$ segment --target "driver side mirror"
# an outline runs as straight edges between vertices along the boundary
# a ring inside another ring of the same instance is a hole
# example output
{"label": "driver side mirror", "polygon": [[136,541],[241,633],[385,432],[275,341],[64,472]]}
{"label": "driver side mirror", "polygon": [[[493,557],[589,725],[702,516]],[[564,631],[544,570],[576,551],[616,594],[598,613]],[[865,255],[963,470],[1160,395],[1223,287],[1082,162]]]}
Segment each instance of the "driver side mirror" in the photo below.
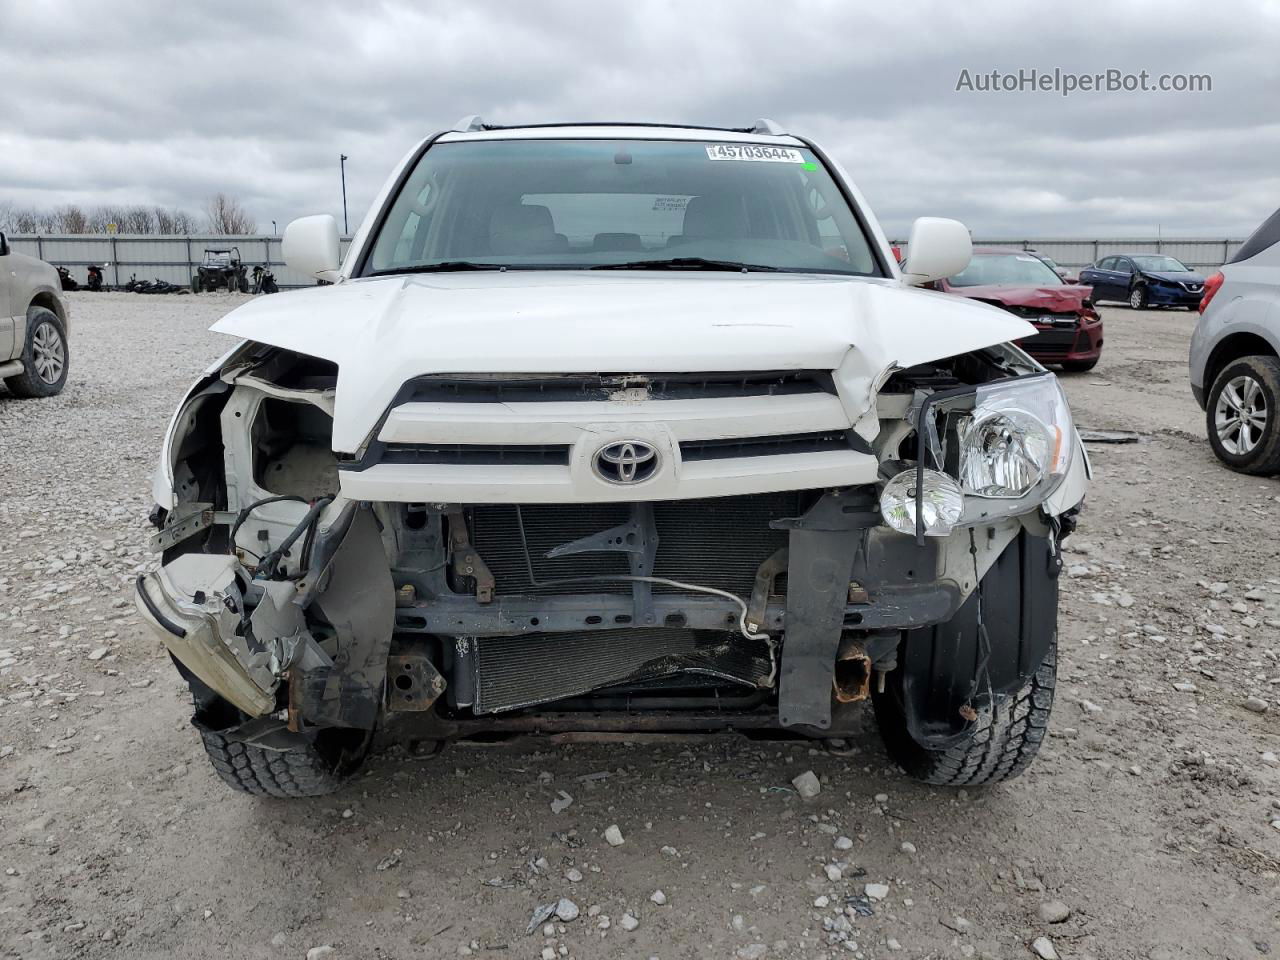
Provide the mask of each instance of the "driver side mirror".
{"label": "driver side mirror", "polygon": [[961,222],[945,218],[921,217],[914,221],[908,242],[906,270],[902,273],[904,281],[910,285],[921,286],[961,273],[969,264],[972,257],[972,242],[967,229]]}
{"label": "driver side mirror", "polygon": [[6,235],[2,232],[0,232],[0,257],[9,255],[11,251]]}
{"label": "driver side mirror", "polygon": [[341,263],[340,242],[335,219],[332,215],[324,214],[300,218],[289,223],[284,232],[282,243],[283,257],[290,268],[328,282],[334,282],[338,279]]}

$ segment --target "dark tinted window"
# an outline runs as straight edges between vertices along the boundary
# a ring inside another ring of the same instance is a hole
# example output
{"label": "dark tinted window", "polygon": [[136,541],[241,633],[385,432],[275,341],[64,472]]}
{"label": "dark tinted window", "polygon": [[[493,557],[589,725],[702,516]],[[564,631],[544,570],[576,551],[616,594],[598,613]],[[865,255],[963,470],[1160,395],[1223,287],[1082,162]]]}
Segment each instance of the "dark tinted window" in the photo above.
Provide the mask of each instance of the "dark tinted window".
{"label": "dark tinted window", "polygon": [[1232,263],[1240,262],[1251,258],[1280,241],[1280,209],[1278,209],[1254,232],[1227,262]]}

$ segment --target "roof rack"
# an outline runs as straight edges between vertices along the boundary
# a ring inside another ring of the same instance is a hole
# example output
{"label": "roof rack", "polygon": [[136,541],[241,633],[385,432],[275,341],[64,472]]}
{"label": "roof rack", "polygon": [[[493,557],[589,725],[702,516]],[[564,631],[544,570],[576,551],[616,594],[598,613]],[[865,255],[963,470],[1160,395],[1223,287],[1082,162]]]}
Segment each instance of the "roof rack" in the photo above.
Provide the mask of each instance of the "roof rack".
{"label": "roof rack", "polygon": [[527,129],[565,127],[630,126],[684,129],[702,129],[775,136],[783,136],[787,133],[777,122],[767,118],[757,119],[750,127],[720,127],[707,125],[626,121],[598,121],[542,123],[503,125],[486,123],[480,115],[469,115],[460,119],[451,127],[451,131],[461,133],[513,129]]}

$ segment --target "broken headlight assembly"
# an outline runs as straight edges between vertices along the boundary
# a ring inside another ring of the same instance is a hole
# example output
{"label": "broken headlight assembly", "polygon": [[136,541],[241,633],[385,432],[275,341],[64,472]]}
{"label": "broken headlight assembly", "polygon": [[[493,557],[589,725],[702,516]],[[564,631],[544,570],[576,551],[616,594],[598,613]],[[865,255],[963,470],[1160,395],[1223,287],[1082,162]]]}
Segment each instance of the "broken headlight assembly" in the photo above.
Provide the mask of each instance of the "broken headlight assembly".
{"label": "broken headlight assembly", "polygon": [[[952,528],[1027,512],[1050,495],[1069,471],[1075,444],[1073,425],[1067,401],[1054,374],[1045,373],[934,393],[923,400],[916,418],[920,447],[917,465],[888,481],[880,504],[885,522],[895,530],[918,536],[948,536]],[[900,501],[907,494],[916,500],[909,510]],[[953,492],[943,480],[955,484]],[[945,500],[947,510],[936,506]]]}

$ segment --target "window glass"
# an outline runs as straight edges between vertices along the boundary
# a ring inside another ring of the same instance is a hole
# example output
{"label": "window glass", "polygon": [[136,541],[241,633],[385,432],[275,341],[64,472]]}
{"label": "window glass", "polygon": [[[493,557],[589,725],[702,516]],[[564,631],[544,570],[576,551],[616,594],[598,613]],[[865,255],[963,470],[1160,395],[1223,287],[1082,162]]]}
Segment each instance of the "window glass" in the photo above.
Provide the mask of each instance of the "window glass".
{"label": "window glass", "polygon": [[975,254],[966,269],[947,281],[953,286],[1014,285],[1055,286],[1064,284],[1061,278],[1041,260],[1029,254]]}
{"label": "window glass", "polygon": [[493,140],[435,144],[424,153],[392,205],[376,239],[364,273],[393,273],[461,261],[514,268],[569,269],[696,257],[786,271],[880,275],[870,243],[831,175],[808,149],[724,143],[653,140]]}

